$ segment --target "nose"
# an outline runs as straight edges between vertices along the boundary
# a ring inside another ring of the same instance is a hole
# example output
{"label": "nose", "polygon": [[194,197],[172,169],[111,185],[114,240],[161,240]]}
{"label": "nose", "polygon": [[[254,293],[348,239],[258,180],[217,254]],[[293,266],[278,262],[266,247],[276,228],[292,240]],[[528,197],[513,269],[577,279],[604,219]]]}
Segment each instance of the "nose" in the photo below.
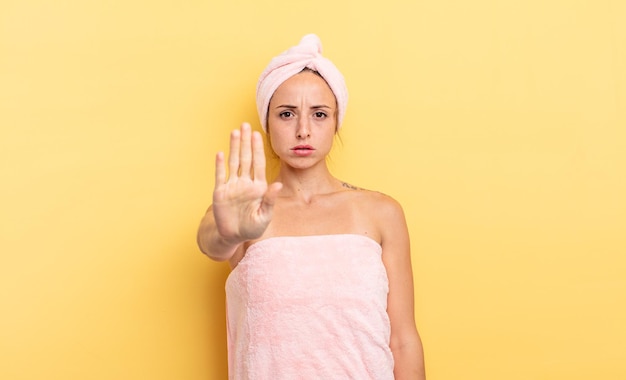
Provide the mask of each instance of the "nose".
{"label": "nose", "polygon": [[308,119],[306,117],[302,118],[302,117],[298,119],[296,134],[296,135],[298,139],[305,139],[309,137],[310,137],[310,127]]}

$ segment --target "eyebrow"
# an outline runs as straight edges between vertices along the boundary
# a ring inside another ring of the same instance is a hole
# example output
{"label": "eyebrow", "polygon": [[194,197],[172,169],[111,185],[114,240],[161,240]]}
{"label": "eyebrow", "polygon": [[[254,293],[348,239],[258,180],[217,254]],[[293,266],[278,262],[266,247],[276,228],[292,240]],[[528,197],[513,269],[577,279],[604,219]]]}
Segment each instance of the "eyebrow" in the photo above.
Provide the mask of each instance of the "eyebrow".
{"label": "eyebrow", "polygon": [[[297,106],[285,104],[286,105],[280,105],[275,107],[276,109],[281,108],[295,109],[299,108]],[[331,109],[331,107],[326,105],[322,105],[315,105],[309,108],[314,109],[323,109],[321,108]]]}

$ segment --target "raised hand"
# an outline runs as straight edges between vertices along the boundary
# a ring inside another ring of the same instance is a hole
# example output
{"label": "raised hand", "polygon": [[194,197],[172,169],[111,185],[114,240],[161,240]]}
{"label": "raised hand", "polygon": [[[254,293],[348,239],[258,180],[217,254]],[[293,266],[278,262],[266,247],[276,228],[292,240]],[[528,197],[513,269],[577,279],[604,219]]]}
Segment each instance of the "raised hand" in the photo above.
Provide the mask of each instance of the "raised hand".
{"label": "raised hand", "polygon": [[216,227],[222,239],[231,244],[238,244],[242,242],[258,238],[262,235],[271,221],[274,202],[283,184],[276,182],[268,186],[265,173],[266,164],[262,138],[259,132],[252,132],[249,124],[244,123],[239,130],[232,130],[230,137],[230,150],[228,162],[228,177],[223,152],[218,153],[216,157],[215,178],[215,186],[212,206]]}

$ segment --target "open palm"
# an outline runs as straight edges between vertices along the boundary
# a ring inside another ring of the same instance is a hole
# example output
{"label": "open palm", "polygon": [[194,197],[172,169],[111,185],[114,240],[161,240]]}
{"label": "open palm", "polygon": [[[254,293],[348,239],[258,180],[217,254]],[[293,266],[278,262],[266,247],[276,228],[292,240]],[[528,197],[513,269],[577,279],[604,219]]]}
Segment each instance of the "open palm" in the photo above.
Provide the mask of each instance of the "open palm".
{"label": "open palm", "polygon": [[230,150],[228,162],[228,175],[227,177],[224,155],[221,151],[216,157],[215,180],[215,187],[213,195],[213,211],[218,231],[222,238],[233,243],[237,243],[258,238],[262,235],[271,221],[274,202],[282,186],[279,182],[268,185],[265,174],[266,164],[262,138],[259,132],[252,132],[249,124],[244,123],[239,130],[232,131],[230,137]]}

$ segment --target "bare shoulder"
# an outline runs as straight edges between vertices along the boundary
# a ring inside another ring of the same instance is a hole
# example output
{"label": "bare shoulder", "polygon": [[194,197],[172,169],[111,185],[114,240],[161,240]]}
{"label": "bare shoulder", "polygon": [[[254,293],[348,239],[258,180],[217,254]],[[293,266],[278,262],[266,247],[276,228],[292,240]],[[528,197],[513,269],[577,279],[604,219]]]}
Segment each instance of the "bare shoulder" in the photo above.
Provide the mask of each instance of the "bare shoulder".
{"label": "bare shoulder", "polygon": [[401,208],[400,203],[396,201],[393,197],[378,191],[363,188],[350,184],[346,182],[342,182],[343,187],[348,190],[354,190],[348,193],[352,196],[366,200],[367,200],[375,204],[375,206],[379,206],[395,208]]}
{"label": "bare shoulder", "polygon": [[347,191],[349,197],[360,208],[364,210],[369,214],[386,223],[398,219],[404,222],[404,214],[403,209],[400,203],[392,197],[379,191],[370,190],[358,187],[344,182],[343,187],[354,191]]}

